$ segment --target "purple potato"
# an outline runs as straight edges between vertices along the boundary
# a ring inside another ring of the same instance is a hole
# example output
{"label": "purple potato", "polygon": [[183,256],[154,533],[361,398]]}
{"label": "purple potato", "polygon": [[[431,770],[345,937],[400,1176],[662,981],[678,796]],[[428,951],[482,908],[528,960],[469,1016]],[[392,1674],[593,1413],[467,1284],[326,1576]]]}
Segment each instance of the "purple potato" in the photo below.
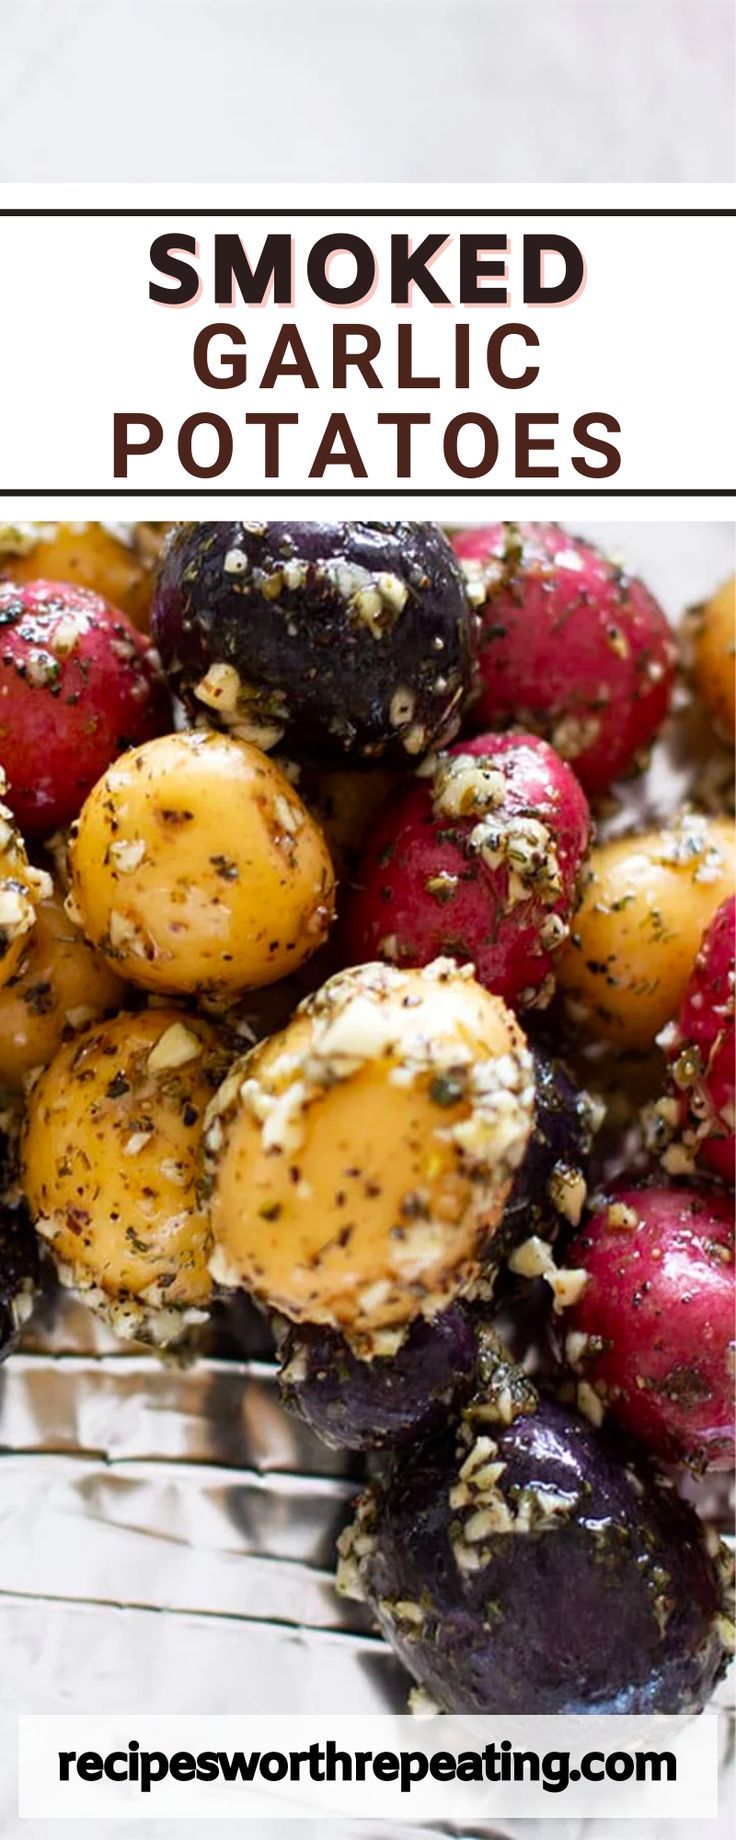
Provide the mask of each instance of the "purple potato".
{"label": "purple potato", "polygon": [[398,1657],[441,1709],[458,1713],[507,1714],[676,1712],[700,1708],[725,1670],[723,1569],[694,1510],[638,1459],[594,1431],[588,1422],[548,1402],[504,1425],[479,1416],[480,1397],[464,1417],[462,1430],[415,1447],[360,1499],[355,1523],[341,1537],[340,1589],[366,1599]]}
{"label": "purple potato", "polygon": [[503,1231],[505,1251],[509,1250],[533,1233],[552,1240],[563,1221],[576,1226],[584,1197],[586,1169],[594,1132],[594,1109],[588,1094],[577,1087],[563,1063],[533,1045],[536,1111],[533,1133],[522,1165],[518,1172],[504,1212]]}
{"label": "purple potato", "polygon": [[339,1332],[316,1326],[290,1327],[281,1346],[280,1390],[283,1403],[332,1447],[365,1450],[402,1445],[446,1425],[454,1408],[472,1390],[478,1358],[478,1331],[471,1311],[456,1303],[431,1321],[421,1320],[414,1324],[396,1355],[365,1361],[355,1356]]}
{"label": "purple potato", "polygon": [[4,1359],[12,1350],[22,1327],[31,1312],[40,1277],[40,1262],[39,1247],[36,1235],[24,1209],[11,1207],[0,1202],[0,1360]]}
{"label": "purple potato", "polygon": [[[443,531],[434,523],[203,522],[176,526],[164,554],[152,609],[152,629],[170,684],[192,713],[227,721],[268,746],[283,735],[296,752],[352,761],[410,764],[455,733],[472,675],[476,623],[467,602],[462,574]],[[202,692],[202,682],[215,664],[233,667],[225,686]]]}

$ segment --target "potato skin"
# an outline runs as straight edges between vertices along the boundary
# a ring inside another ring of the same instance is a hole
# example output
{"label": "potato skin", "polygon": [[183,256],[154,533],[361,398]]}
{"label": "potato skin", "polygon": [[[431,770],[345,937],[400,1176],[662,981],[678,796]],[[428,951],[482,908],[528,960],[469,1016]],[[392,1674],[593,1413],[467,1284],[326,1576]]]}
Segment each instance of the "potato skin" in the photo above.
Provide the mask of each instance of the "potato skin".
{"label": "potato skin", "polygon": [[51,892],[51,879],[45,872],[33,868],[29,862],[24,843],[10,810],[2,801],[6,786],[4,773],[0,767],[0,999],[4,987],[15,974],[35,929],[39,902]]}
{"label": "potato skin", "polygon": [[333,915],[334,877],[328,851],[317,825],[274,763],[249,744],[210,730],[167,735],[123,756],[101,778],[84,805],[71,844],[72,897],[87,936],[99,952],[133,982],[154,991],[196,993],[214,1002],[232,1002],[244,989],[272,983],[295,969],[323,943]]}
{"label": "potato skin", "polygon": [[695,1511],[658,1482],[641,1460],[556,1405],[541,1401],[536,1412],[500,1426],[484,1421],[459,1439],[453,1434],[416,1444],[359,1503],[357,1519],[342,1537],[338,1589],[364,1597],[393,1649],[441,1709],[462,1714],[669,1713],[700,1708],[725,1670],[727,1659],[721,1632],[725,1604],[721,1575]]}
{"label": "potato skin", "polygon": [[11,977],[0,990],[0,1086],[21,1091],[26,1076],[33,1070],[47,1065],[63,1039],[97,1017],[121,1008],[125,998],[125,986],[110,967],[97,955],[65,911],[64,901],[57,889],[37,905],[35,927],[23,942],[23,952]]}
{"label": "potato skin", "polygon": [[564,1063],[532,1044],[535,1092],[534,1126],[522,1164],[517,1172],[504,1212],[502,1231],[505,1248],[511,1249],[532,1234],[553,1241],[562,1224],[578,1225],[587,1192],[586,1170],[594,1133],[594,1107],[588,1093],[577,1087]]}
{"label": "potato skin", "polygon": [[[431,1319],[415,1321],[397,1353],[367,1361],[358,1357],[337,1330],[304,1324],[282,1331],[279,1348],[281,1396],[288,1409],[301,1417],[329,1446],[357,1449],[396,1448],[445,1427],[476,1379],[485,1331],[482,1316],[460,1301]],[[530,1234],[553,1240],[562,1220],[578,1222],[585,1197],[585,1165],[592,1138],[590,1100],[576,1088],[564,1065],[533,1047],[535,1108],[533,1132],[509,1193],[498,1234],[490,1238],[489,1264],[497,1263],[501,1244],[505,1255]]]}
{"label": "potato skin", "polygon": [[589,1274],[582,1297],[564,1316],[565,1354],[584,1384],[595,1389],[612,1418],[656,1455],[698,1469],[734,1467],[733,1343],[735,1306],[733,1201],[722,1193],[671,1187],[616,1188],[607,1206],[598,1210],[576,1236],[567,1250],[567,1263]]}
{"label": "potato skin", "polygon": [[31,1092],[21,1148],[21,1180],[30,1212],[65,1280],[108,1314],[120,1334],[146,1333],[149,1314],[153,1339],[166,1339],[177,1332],[177,1318],[189,1308],[207,1306],[212,1289],[207,1266],[208,1222],[197,1195],[203,1115],[228,1061],[214,1026],[175,1010],[157,1008],[96,1023],[62,1046]]}
{"label": "potato skin", "polygon": [[148,631],[153,583],[153,564],[163,538],[163,526],[136,524],[113,526],[98,522],[70,523],[63,522],[24,527],[17,534],[14,548],[12,532],[6,535],[0,526],[0,576],[22,584],[40,578],[78,585],[91,590],[122,611],[142,631]]}
{"label": "potato skin", "polygon": [[473,1312],[457,1302],[429,1321],[419,1318],[395,1355],[361,1361],[338,1331],[307,1325],[291,1327],[279,1348],[281,1398],[287,1409],[301,1418],[329,1447],[359,1450],[391,1448],[413,1443],[418,1437],[444,1427],[453,1408],[471,1388],[479,1355]]}
{"label": "potato skin", "polygon": [[[665,1043],[671,1086],[677,1113],[677,1127],[686,1154],[733,1186],[736,1180],[736,895],[723,902],[704,934],[688,983],[678,1018],[666,1031]],[[680,1161],[677,1144],[667,1147],[663,1160],[665,1168]],[[664,1122],[670,1109],[666,1101],[658,1107]]]}
{"label": "potato skin", "polygon": [[0,1201],[0,1361],[4,1360],[14,1347],[23,1326],[31,1314],[40,1276],[40,1248],[24,1207],[11,1207]]}
{"label": "potato skin", "polygon": [[294,761],[276,754],[276,759],[323,831],[340,884],[350,886],[355,882],[362,850],[379,813],[392,797],[400,795],[401,776],[376,766],[370,773],[360,769],[331,766],[324,770],[314,763]]}
{"label": "potato skin", "polygon": [[538,736],[515,734],[478,736],[438,755],[433,774],[411,782],[380,813],[359,863],[344,922],[347,955],[354,962],[379,956],[401,965],[421,965],[444,953],[473,964],[479,981],[517,1009],[544,1007],[552,997],[556,957],[568,932],[591,832],[587,800],[571,769]]}
{"label": "potato skin", "polygon": [[468,576],[468,590],[480,616],[479,672],[482,691],[473,712],[477,726],[493,727],[510,722],[542,734],[571,765],[588,793],[599,794],[629,769],[650,742],[666,715],[674,676],[676,649],[665,615],[644,584],[615,565],[594,546],[549,523],[506,523],[460,531],[452,541]]}
{"label": "potato skin", "polygon": [[[470,686],[475,624],[466,600],[462,576],[445,535],[436,523],[350,523],[184,523],[173,531],[164,554],[152,610],[152,630],[171,684],[193,713],[257,726],[251,737],[266,746],[284,737],[287,750],[337,760],[406,765],[456,730],[461,704]],[[210,671],[228,667],[234,694],[229,711],[208,689]]]}
{"label": "potato skin", "polygon": [[163,732],[171,722],[171,705],[156,656],[149,643],[119,610],[88,590],[60,582],[34,580],[22,585],[0,580],[0,754],[8,776],[8,800],[26,837],[44,838],[74,820],[85,797],[109,762],[126,748]]}
{"label": "potato skin", "polygon": [[736,732],[736,577],[731,577],[708,601],[692,610],[686,618],[684,625],[685,656],[693,682],[717,728],[727,741],[733,739]]}
{"label": "potato skin", "polygon": [[592,851],[584,878],[582,901],[573,919],[572,936],[557,958],[557,975],[574,1025],[625,1048],[650,1048],[657,1034],[678,1011],[704,929],[724,899],[732,892],[736,854],[736,834],[732,820],[688,814],[673,825],[604,843]]}
{"label": "potato skin", "polygon": [[212,1182],[213,1272],[219,1283],[246,1289],[288,1319],[337,1327],[361,1355],[394,1352],[399,1333],[420,1314],[435,1316],[478,1274],[478,1256],[495,1231],[531,1129],[533,1098],[531,1061],[520,1030],[506,1007],[450,962],[442,960],[420,972],[372,964],[339,974],[301,1005],[287,1030],[257,1047],[233,1068],[212,1111],[206,1142]]}

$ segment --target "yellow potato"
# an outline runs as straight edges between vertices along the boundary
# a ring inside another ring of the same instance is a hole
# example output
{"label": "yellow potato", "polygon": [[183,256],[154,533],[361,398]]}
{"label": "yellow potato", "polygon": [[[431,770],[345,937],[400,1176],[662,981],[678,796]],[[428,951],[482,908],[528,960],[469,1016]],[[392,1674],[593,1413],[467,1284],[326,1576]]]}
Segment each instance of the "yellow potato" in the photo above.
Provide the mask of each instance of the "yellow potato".
{"label": "yellow potato", "polygon": [[190,1319],[186,1312],[208,1305],[212,1285],[207,1267],[208,1221],[197,1192],[204,1112],[228,1064],[214,1026],[171,1009],[157,1008],[96,1023],[62,1046],[31,1092],[21,1149],[22,1182],[30,1211],[65,1281],[105,1314],[119,1333],[163,1342],[177,1338]]}
{"label": "yellow potato", "polygon": [[353,878],[359,866],[361,851],[378,813],[396,791],[399,784],[397,775],[375,767],[369,772],[337,768],[314,771],[308,768],[301,768],[292,783],[296,784],[306,804],[323,830],[340,880]]}
{"label": "yellow potato", "polygon": [[32,867],[29,863],[25,847],[9,808],[1,802],[6,788],[5,775],[0,767],[0,988],[6,984],[16,971],[35,924],[38,903],[51,893],[51,879],[47,874]]}
{"label": "yellow potato", "polygon": [[251,745],[215,731],[195,730],[158,738],[124,754],[109,767],[84,804],[71,845],[72,898],[86,936],[127,978],[151,990],[198,993],[211,1002],[231,1001],[244,989],[269,984],[287,975],[313,953],[326,937],[334,912],[334,874],[322,833],[276,764]]}
{"label": "yellow potato", "polygon": [[242,1286],[291,1319],[333,1324],[364,1352],[378,1353],[419,1313],[433,1315],[477,1275],[479,1254],[501,1219],[507,1195],[528,1141],[533,1113],[533,1070],[522,1032],[504,1004],[449,961],[440,960],[421,972],[371,965],[340,973],[303,1004],[286,1030],[257,1047],[232,1069],[211,1111],[205,1143],[212,1182],[213,1276],[223,1285]]}
{"label": "yellow potato", "polygon": [[685,630],[686,647],[690,672],[698,692],[719,730],[730,740],[736,733],[736,577],[731,577],[709,601],[693,610],[687,618]]}
{"label": "yellow potato", "polygon": [[736,857],[736,833],[729,819],[686,815],[671,826],[608,842],[591,852],[581,904],[574,918],[571,939],[557,958],[557,976],[573,1021],[591,1035],[609,1040],[622,1047],[642,1049],[652,1046],[657,1033],[678,1011],[704,930],[723,900],[733,892]]}
{"label": "yellow potato", "polygon": [[27,525],[0,528],[0,576],[20,583],[40,579],[74,583],[99,593],[127,615],[141,630],[148,630],[154,563],[163,539],[163,526],[112,525],[92,522]]}
{"label": "yellow potato", "polygon": [[108,1011],[119,1009],[125,999],[125,985],[95,952],[66,914],[62,895],[55,891],[36,908],[36,924],[23,941],[23,952],[13,975],[0,991],[0,1085],[18,1091],[31,1070],[47,1065],[63,1038]]}

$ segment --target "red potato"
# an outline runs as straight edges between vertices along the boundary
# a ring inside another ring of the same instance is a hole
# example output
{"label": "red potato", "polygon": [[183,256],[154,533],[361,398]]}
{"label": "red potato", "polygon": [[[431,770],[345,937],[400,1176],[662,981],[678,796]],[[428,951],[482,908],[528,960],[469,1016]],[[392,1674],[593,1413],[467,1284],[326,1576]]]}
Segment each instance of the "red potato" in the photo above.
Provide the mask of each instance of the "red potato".
{"label": "red potato", "polygon": [[664,613],[641,581],[627,575],[588,543],[567,534],[554,524],[499,524],[457,532],[453,545],[465,568],[470,598],[481,619],[479,666],[482,693],[472,712],[478,728],[511,722],[541,733],[572,766],[587,792],[599,794],[635,764],[636,758],[649,744],[666,715],[675,671],[676,650]]}
{"label": "red potato", "polygon": [[345,935],[348,953],[355,962],[381,957],[402,965],[421,966],[444,954],[475,965],[479,981],[516,1007],[542,1007],[552,994],[555,952],[566,936],[590,835],[588,803],[573,773],[543,740],[526,734],[481,735],[439,756],[432,777],[414,782],[380,817],[366,847],[346,916]]}
{"label": "red potato", "polygon": [[25,836],[43,837],[75,819],[88,792],[115,756],[129,746],[147,740],[171,726],[170,701],[148,640],[119,612],[97,594],[70,584],[36,581],[24,585],[0,581],[0,759],[8,777],[7,800]]}
{"label": "red potato", "polygon": [[[736,979],[736,896],[724,901],[703,936],[677,1022],[664,1035],[669,1064],[684,1151],[733,1185],[736,1174],[736,1146],[735,1123],[736,1073],[735,983]],[[675,1144],[665,1154],[671,1161],[678,1155]]]}
{"label": "red potato", "polygon": [[731,1468],[734,1458],[734,1229],[732,1201],[721,1193],[671,1188],[623,1189],[585,1225],[568,1247],[567,1264],[589,1274],[579,1301],[565,1312],[565,1354],[580,1378],[579,1403],[594,1418],[606,1408],[621,1425],[659,1456],[702,1470]]}

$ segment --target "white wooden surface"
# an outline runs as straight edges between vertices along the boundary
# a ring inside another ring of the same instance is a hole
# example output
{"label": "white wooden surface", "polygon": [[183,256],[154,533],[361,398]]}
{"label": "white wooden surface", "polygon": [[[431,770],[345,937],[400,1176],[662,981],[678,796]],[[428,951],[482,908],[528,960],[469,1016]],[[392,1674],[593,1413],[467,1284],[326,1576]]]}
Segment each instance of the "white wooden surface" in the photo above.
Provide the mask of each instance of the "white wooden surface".
{"label": "white wooden surface", "polygon": [[11,180],[478,180],[733,180],[736,176],[734,140],[734,0],[0,0],[0,60],[3,100],[0,122],[0,180]]}

